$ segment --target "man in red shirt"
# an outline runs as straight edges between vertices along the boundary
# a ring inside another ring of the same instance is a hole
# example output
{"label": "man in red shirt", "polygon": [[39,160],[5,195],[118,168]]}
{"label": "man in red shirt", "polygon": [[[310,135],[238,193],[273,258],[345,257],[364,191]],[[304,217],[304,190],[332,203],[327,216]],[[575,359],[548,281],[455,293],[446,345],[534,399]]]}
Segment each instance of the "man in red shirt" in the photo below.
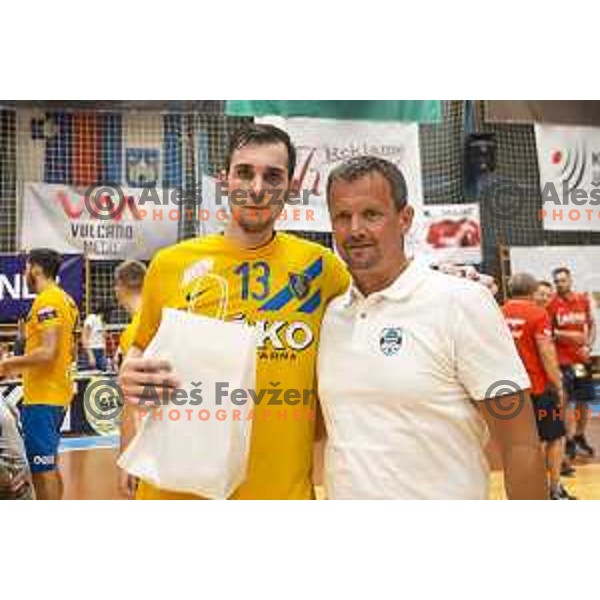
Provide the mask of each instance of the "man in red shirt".
{"label": "man in red shirt", "polygon": [[[552,283],[541,280],[543,281],[538,281],[537,288],[533,295],[533,301],[539,306],[547,310],[554,293]],[[563,456],[563,463],[561,471],[561,475],[570,477],[575,475],[575,468],[570,463],[570,458]],[[566,415],[565,417],[565,429],[568,430],[569,428],[566,421]],[[565,405],[565,413],[567,409]]]}
{"label": "man in red shirt", "polygon": [[578,452],[588,456],[594,456],[594,450],[585,439],[585,430],[588,422],[589,414],[587,403],[594,400],[591,382],[591,368],[590,349],[595,337],[595,324],[589,299],[586,295],[572,291],[572,279],[570,271],[565,267],[559,267],[553,271],[553,275],[556,293],[552,298],[548,307],[552,323],[558,358],[563,375],[563,382],[567,402],[575,401],[578,405],[575,433],[572,437],[568,431],[567,454],[572,460]]}
{"label": "man in red shirt", "polygon": [[546,459],[549,469],[550,499],[573,499],[561,484],[560,478],[565,432],[563,417],[563,395],[561,375],[552,336],[551,322],[547,311],[534,303],[533,296],[538,285],[536,279],[527,273],[513,275],[509,282],[510,300],[503,306],[502,310],[513,337],[517,349],[530,378],[532,399],[536,416],[539,437],[545,447]]}

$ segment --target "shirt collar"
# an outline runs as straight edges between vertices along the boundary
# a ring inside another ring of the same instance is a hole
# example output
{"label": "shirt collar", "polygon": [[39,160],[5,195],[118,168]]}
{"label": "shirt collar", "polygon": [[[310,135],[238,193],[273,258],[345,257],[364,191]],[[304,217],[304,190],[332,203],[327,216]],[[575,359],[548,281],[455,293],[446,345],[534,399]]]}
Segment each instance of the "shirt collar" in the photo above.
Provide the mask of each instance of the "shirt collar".
{"label": "shirt collar", "polygon": [[[401,301],[408,298],[431,272],[430,268],[425,264],[415,259],[411,259],[410,263],[391,285],[384,289],[373,293],[368,297],[380,297],[395,301]],[[357,302],[365,299],[365,297],[357,287],[353,281],[345,294],[344,305],[348,307]]]}

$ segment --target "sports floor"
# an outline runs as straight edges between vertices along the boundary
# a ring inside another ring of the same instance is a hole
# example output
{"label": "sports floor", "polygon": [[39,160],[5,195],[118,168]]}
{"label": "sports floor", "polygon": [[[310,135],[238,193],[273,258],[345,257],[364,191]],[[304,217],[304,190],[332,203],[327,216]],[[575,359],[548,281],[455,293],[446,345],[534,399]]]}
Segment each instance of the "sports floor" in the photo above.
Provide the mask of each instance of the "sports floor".
{"label": "sports floor", "polygon": [[[116,462],[118,440],[113,437],[95,437],[90,438],[67,438],[63,440],[60,458],[60,467],[63,474],[65,487],[65,499],[118,499],[122,496],[118,493]],[[576,459],[577,475],[573,478],[564,478],[563,482],[569,491],[580,499],[600,499],[600,456],[592,459]],[[494,499],[500,499],[504,497],[501,472],[497,470],[499,465],[499,459],[492,440],[489,450],[490,463],[493,470],[490,496]],[[588,440],[600,453],[600,420],[596,415],[589,424]],[[319,464],[316,469],[315,481],[319,483],[321,469]],[[324,498],[323,489],[317,485],[317,498]]]}

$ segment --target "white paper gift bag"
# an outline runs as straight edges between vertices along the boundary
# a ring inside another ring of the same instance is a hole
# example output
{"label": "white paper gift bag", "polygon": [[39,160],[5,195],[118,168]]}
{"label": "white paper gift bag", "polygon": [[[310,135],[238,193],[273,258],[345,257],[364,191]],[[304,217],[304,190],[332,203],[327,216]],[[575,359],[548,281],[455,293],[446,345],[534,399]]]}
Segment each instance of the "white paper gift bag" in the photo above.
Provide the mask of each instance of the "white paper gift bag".
{"label": "white paper gift bag", "polygon": [[[253,404],[248,393],[246,402],[231,402],[231,393],[237,389],[254,389],[256,368],[255,329],[242,322],[228,322],[180,310],[165,308],[158,331],[143,356],[169,360],[182,384],[179,400],[173,399],[145,417],[137,434],[120,458],[118,464],[128,472],[162,489],[196,494],[208,498],[227,498],[245,479],[249,450],[252,421],[247,418]],[[217,386],[228,393],[217,394]],[[222,305],[219,317],[225,313]],[[198,405],[198,393],[202,401]]]}

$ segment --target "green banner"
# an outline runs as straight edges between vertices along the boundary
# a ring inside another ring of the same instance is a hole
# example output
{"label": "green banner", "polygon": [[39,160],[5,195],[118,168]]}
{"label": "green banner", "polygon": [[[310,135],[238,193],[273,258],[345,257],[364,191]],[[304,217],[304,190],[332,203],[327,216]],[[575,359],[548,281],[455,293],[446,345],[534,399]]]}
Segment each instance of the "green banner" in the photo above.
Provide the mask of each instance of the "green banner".
{"label": "green banner", "polygon": [[290,100],[286,101],[268,100],[228,100],[226,104],[226,114],[232,116],[261,116],[274,115],[288,117],[301,117],[385,121],[408,121],[426,123],[440,122],[442,115],[442,101],[436,100],[381,101],[371,100],[354,101],[338,100]]}

